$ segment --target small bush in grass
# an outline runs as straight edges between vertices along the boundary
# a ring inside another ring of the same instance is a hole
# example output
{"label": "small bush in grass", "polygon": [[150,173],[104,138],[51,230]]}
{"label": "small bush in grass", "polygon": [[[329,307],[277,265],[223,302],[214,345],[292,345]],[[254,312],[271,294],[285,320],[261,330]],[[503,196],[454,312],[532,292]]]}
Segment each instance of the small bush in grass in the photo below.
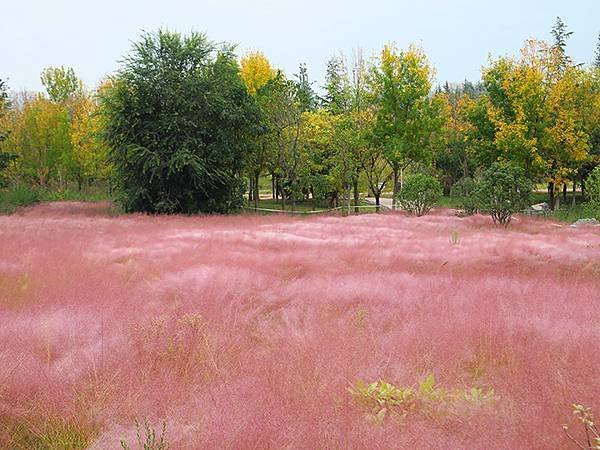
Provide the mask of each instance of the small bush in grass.
{"label": "small bush in grass", "polygon": [[597,218],[600,218],[600,165],[594,169],[586,179],[585,188],[585,194],[586,198],[585,207],[586,211],[588,211]]}
{"label": "small bush in grass", "polygon": [[510,223],[513,214],[521,210],[527,206],[530,196],[532,188],[532,184],[529,179],[525,177],[523,169],[510,163],[504,162],[495,162],[486,170],[476,184],[475,195],[480,210],[487,211],[491,215],[494,222],[501,225],[506,226]]}
{"label": "small bush in grass", "polygon": [[451,196],[459,199],[459,203],[465,214],[470,215],[477,213],[477,202],[474,196],[476,185],[475,181],[469,177],[464,177],[453,185],[451,189]]}
{"label": "small bush in grass", "polygon": [[442,194],[442,186],[437,178],[423,174],[415,174],[408,177],[401,191],[398,195],[398,200],[402,208],[420,217],[430,211]]}
{"label": "small bush in grass", "polygon": [[18,186],[9,190],[0,191],[0,213],[12,213],[17,207],[24,206],[39,202],[41,194],[39,190],[25,186]]}
{"label": "small bush in grass", "polygon": [[[162,421],[162,428],[160,433],[157,437],[156,430],[145,417],[142,425],[136,418],[135,424],[136,426],[136,436],[139,450],[168,450],[169,446],[165,438],[166,430],[166,422]],[[123,450],[131,450],[131,448],[126,441],[121,440],[120,443]]]}
{"label": "small bush in grass", "polygon": [[47,418],[21,418],[0,416],[0,444],[7,446],[1,448],[29,449],[46,449],[50,450],[67,449],[84,449],[89,447],[98,433],[98,427],[81,419],[51,417]]}
{"label": "small bush in grass", "polygon": [[429,373],[426,377],[420,380],[417,386],[405,387],[399,387],[387,382],[380,380],[369,383],[360,380],[347,389],[357,402],[368,410],[368,418],[376,423],[381,424],[390,413],[405,417],[411,414],[422,414],[429,416],[441,413],[455,409],[461,405],[469,405],[477,407],[483,406],[496,400],[496,395],[493,389],[487,390],[475,387],[468,389],[445,389],[437,384],[433,374]]}

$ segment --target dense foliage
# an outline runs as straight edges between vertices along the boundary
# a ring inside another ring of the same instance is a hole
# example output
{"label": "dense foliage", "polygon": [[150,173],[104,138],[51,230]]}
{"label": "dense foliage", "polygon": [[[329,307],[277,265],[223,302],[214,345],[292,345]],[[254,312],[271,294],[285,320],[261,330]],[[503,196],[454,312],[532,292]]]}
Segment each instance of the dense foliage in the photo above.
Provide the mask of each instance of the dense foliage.
{"label": "dense foliage", "polygon": [[596,217],[600,219],[600,165],[593,170],[587,178],[585,182],[586,190],[585,189],[586,197],[586,205],[589,209]]}
{"label": "dense foliage", "polygon": [[513,214],[526,207],[530,197],[532,188],[532,184],[525,175],[524,170],[520,167],[511,163],[501,162],[495,162],[486,170],[478,181],[475,189],[475,193],[479,209],[490,213],[494,222],[503,225],[509,225]]}
{"label": "dense foliage", "polygon": [[202,34],[194,33],[188,36],[163,31],[153,34],[145,34],[125,60],[112,85],[101,97],[103,113],[106,119],[106,138],[111,147],[110,160],[113,164],[121,201],[127,211],[142,211],[156,213],[226,212],[240,205],[243,191],[241,175],[244,164],[248,137],[252,135],[257,114],[255,106],[240,77],[238,65],[230,47],[217,47]]}
{"label": "dense foliage", "polygon": [[451,195],[459,200],[465,214],[470,215],[475,213],[478,208],[478,203],[475,195],[476,183],[474,179],[470,177],[463,177],[452,186]]}
{"label": "dense foliage", "polygon": [[[0,143],[6,139],[8,135],[8,131],[3,128],[2,119],[9,105],[6,84],[1,78],[0,80]],[[0,147],[0,189],[6,184],[6,177],[5,173],[11,161],[15,159],[15,155],[11,153],[5,152]]]}
{"label": "dense foliage", "polygon": [[435,177],[418,173],[408,177],[403,188],[398,195],[398,199],[402,208],[420,217],[430,211],[442,194],[442,187],[440,181]]}

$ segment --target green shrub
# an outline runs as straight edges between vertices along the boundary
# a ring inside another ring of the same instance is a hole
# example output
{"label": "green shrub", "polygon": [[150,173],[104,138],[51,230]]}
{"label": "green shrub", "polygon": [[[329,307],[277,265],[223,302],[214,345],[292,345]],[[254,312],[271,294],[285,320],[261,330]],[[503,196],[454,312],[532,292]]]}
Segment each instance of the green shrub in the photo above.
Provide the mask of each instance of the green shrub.
{"label": "green shrub", "polygon": [[421,216],[429,212],[436,202],[442,196],[442,186],[437,178],[423,174],[415,174],[408,177],[401,191],[398,195],[398,200],[402,208],[417,216]]}
{"label": "green shrub", "polygon": [[41,199],[41,192],[37,189],[25,186],[18,186],[14,188],[6,190],[0,190],[0,213],[12,213],[17,207],[30,205],[39,202]]}
{"label": "green shrub", "polygon": [[[4,152],[0,150],[0,188],[6,187],[8,179],[5,172],[8,168],[11,162],[17,159],[17,155],[16,154]],[[2,140],[0,138],[0,143]]]}
{"label": "green shrub", "polygon": [[353,385],[349,387],[348,391],[357,403],[366,410],[368,419],[378,424],[382,424],[386,418],[392,415],[399,417],[405,417],[409,415],[422,415],[429,417],[433,415],[459,411],[465,406],[483,407],[496,401],[497,397],[493,389],[484,390],[483,388],[476,387],[457,389],[446,389],[438,385],[433,374],[429,373],[415,385],[407,387],[397,386],[382,380],[378,380],[370,383],[359,380]]}
{"label": "green shrub", "polygon": [[600,218],[600,166],[597,166],[589,175],[586,179],[585,186],[585,194],[586,200],[585,205],[586,211],[588,211],[597,218]]}
{"label": "green shrub", "polygon": [[458,199],[460,205],[466,214],[471,215],[477,213],[477,202],[474,196],[476,185],[475,181],[469,177],[464,177],[454,184],[451,189],[451,196]]}
{"label": "green shrub", "polygon": [[76,418],[40,417],[32,418],[20,417],[0,416],[0,443],[11,449],[52,450],[59,450],[66,449],[73,450],[89,448],[101,429],[83,417]]}
{"label": "green shrub", "polygon": [[532,188],[532,183],[524,174],[523,169],[510,163],[504,162],[495,162],[486,170],[476,184],[475,192],[475,196],[479,209],[490,213],[494,222],[506,226],[510,223],[513,214],[521,210],[527,206],[530,196]]}
{"label": "green shrub", "polygon": [[[162,421],[162,428],[158,437],[156,431],[150,423],[145,417],[142,425],[137,419],[135,421],[137,442],[139,450],[168,450],[169,446],[165,438],[166,430],[166,422]],[[120,443],[123,450],[131,450],[131,448],[127,442],[121,439]]]}

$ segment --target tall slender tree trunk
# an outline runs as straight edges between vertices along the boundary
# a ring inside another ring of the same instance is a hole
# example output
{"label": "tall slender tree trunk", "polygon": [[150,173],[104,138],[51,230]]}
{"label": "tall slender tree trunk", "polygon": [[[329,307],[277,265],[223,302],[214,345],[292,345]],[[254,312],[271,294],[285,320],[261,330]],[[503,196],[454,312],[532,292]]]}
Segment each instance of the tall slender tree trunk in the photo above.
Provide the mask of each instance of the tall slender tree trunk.
{"label": "tall slender tree trunk", "polygon": [[347,209],[345,213],[345,215],[350,215],[351,209],[351,200],[350,187],[350,183],[346,182],[345,184],[345,188],[347,203]]}
{"label": "tall slender tree trunk", "polygon": [[254,193],[253,184],[253,176],[251,176],[249,177],[248,190],[248,202],[251,203],[253,199],[253,191]]}
{"label": "tall slender tree trunk", "polygon": [[403,175],[404,169],[405,168],[401,166],[400,169],[400,192],[403,188],[404,178],[404,173]]}
{"label": "tall slender tree trunk", "polygon": [[296,198],[295,194],[296,190],[296,183],[295,179],[294,179],[291,184],[291,209],[293,213],[295,210],[296,202]]}
{"label": "tall slender tree trunk", "polygon": [[575,207],[576,203],[576,180],[574,180],[573,183],[572,192],[571,207]]}
{"label": "tall slender tree trunk", "polygon": [[260,193],[259,188],[259,182],[260,172],[256,172],[254,176],[254,200],[255,208],[258,208],[259,204]]}
{"label": "tall slender tree trunk", "polygon": [[353,178],[353,191],[354,199],[355,213],[359,213],[358,203],[359,205],[359,192],[358,181],[358,177]]}
{"label": "tall slender tree trunk", "polygon": [[399,191],[399,172],[401,168],[398,164],[394,164],[392,168],[393,170],[393,190],[392,209],[396,210],[396,198]]}
{"label": "tall slender tree trunk", "polygon": [[549,207],[551,211],[554,211],[555,207],[555,185],[553,181],[549,181],[548,184],[547,188],[548,194],[548,199]]}
{"label": "tall slender tree trunk", "polygon": [[565,181],[563,184],[563,203],[566,204],[567,202],[567,184]]}
{"label": "tall slender tree trunk", "polygon": [[271,178],[272,194],[272,198],[275,199],[276,199],[276,192],[275,175],[273,174],[271,174]]}

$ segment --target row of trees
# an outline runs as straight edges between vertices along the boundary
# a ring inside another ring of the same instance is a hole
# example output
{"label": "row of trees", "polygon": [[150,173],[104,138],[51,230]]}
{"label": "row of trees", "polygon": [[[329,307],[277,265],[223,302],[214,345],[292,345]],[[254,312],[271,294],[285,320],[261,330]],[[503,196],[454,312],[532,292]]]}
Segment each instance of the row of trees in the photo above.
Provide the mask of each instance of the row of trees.
{"label": "row of trees", "polygon": [[247,54],[238,62],[232,46],[212,44],[203,34],[182,35],[165,31],[143,35],[119,70],[95,92],[86,91],[70,69],[50,68],[42,74],[46,94],[16,96],[9,105],[7,96],[0,97],[3,114],[0,118],[0,172],[4,163],[12,180],[42,185],[54,184],[63,189],[74,180],[78,185],[111,178],[126,209],[159,212],[229,211],[241,205],[243,192],[258,206],[261,178],[270,175],[274,197],[293,208],[299,199],[327,200],[332,204],[358,205],[360,191],[367,189],[377,202],[387,188],[399,199],[406,173],[423,172],[440,180],[446,195],[459,180],[461,186],[499,160],[520,168],[531,183],[546,182],[550,207],[554,209],[561,196],[566,200],[567,185],[583,187],[585,178],[600,160],[600,48],[593,66],[578,65],[567,55],[566,44],[571,33],[559,18],[552,31],[554,42],[526,41],[520,56],[491,59],[479,82],[435,87],[435,72],[421,47],[413,46],[400,50],[390,43],[371,59],[357,51],[349,58],[339,54],[328,61],[325,85],[317,92],[303,64],[294,76],[285,76],[260,51]]}
{"label": "row of trees", "polygon": [[2,175],[3,185],[7,183],[32,185],[50,189],[68,189],[71,182],[80,188],[93,182],[107,181],[110,170],[107,148],[101,137],[103,126],[102,119],[97,113],[96,92],[87,91],[72,69],[60,67],[51,67],[42,71],[41,80],[47,92],[37,94],[23,93],[9,99],[4,81],[0,81],[0,171]]}
{"label": "row of trees", "polygon": [[446,102],[443,94],[431,94],[434,72],[422,49],[414,45],[402,51],[391,45],[385,45],[378,58],[367,60],[358,51],[350,61],[340,55],[329,60],[323,97],[318,97],[309,81],[305,67],[301,66],[297,75],[292,80],[272,68],[265,56],[258,52],[247,55],[241,61],[242,76],[259,107],[261,132],[251,143],[251,157],[246,168],[251,181],[250,198],[258,202],[258,178],[265,173],[272,175],[274,191],[279,193],[283,204],[287,201],[293,203],[300,198],[329,199],[333,205],[343,199],[356,205],[359,197],[359,181],[363,179],[378,204],[382,191],[391,183],[395,195],[401,190],[404,171],[412,164],[430,165],[435,151],[443,145],[443,130]]}
{"label": "row of trees", "polygon": [[493,60],[484,68],[481,83],[439,87],[432,91],[434,72],[421,48],[413,46],[400,51],[392,45],[386,45],[377,57],[365,60],[359,52],[348,62],[342,55],[329,60],[324,97],[317,99],[303,71],[291,82],[272,69],[263,54],[253,53],[242,59],[242,75],[261,108],[263,126],[266,131],[254,145],[256,158],[248,165],[248,174],[255,192],[250,196],[258,199],[257,184],[258,176],[266,171],[272,175],[282,194],[282,201],[296,199],[310,192],[313,197],[325,196],[357,200],[359,179],[363,178],[377,202],[384,188],[391,184],[395,199],[402,188],[404,172],[408,169],[429,172],[443,180],[446,194],[457,180],[474,176],[498,160],[507,161],[522,168],[531,182],[547,182],[549,207],[553,210],[560,199],[556,194],[559,186],[566,201],[567,183],[583,186],[586,176],[599,161],[600,152],[600,50],[592,67],[575,64],[566,52],[566,44],[571,33],[559,18],[553,29],[554,43],[532,40],[526,42],[519,57],[501,57]]}

